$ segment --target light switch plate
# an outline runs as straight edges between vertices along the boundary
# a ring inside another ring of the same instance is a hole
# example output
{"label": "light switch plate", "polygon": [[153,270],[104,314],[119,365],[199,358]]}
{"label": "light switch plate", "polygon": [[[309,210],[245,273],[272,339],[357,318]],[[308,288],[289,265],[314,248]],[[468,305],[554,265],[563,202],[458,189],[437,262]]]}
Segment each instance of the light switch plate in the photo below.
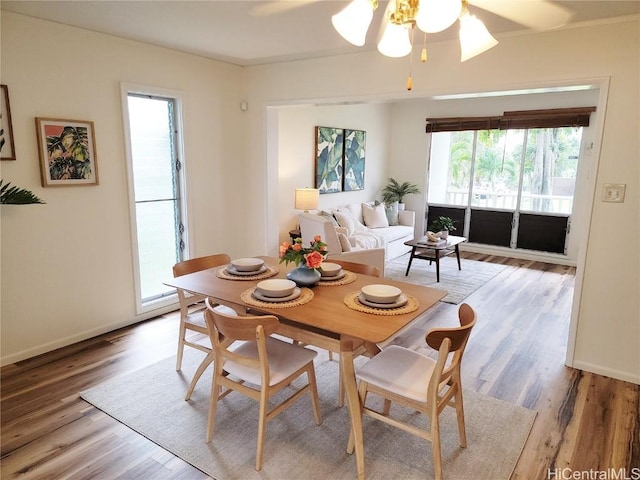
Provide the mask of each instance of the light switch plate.
{"label": "light switch plate", "polygon": [[604,184],[602,201],[607,202],[611,202],[620,203],[624,202],[626,184],[610,184],[606,183],[608,184]]}

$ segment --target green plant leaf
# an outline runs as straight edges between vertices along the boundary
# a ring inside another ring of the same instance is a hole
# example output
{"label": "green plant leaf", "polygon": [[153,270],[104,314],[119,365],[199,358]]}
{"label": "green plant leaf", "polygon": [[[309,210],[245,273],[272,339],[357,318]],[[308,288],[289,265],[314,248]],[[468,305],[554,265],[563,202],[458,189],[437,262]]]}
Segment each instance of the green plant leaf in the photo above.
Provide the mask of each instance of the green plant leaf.
{"label": "green plant leaf", "polygon": [[10,181],[3,185],[3,180],[0,180],[0,204],[12,204],[16,205],[33,204],[42,204],[46,203],[30,191],[15,186],[11,186]]}

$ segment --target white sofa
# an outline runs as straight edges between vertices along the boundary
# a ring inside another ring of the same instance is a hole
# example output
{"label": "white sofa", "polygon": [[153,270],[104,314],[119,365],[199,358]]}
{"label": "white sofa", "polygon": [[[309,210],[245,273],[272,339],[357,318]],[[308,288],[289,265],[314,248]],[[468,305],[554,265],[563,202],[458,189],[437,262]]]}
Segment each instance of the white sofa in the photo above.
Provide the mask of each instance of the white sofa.
{"label": "white sofa", "polygon": [[387,217],[383,218],[380,209],[384,212],[384,206],[376,205],[372,202],[365,204],[350,204],[335,208],[330,211],[322,211],[315,213],[304,213],[299,215],[301,237],[305,244],[312,240],[314,236],[320,235],[327,245],[329,253],[328,258],[341,256],[345,260],[376,265],[384,275],[384,265],[386,261],[396,258],[409,251],[410,247],[405,246],[404,242],[414,238],[415,212],[403,210],[398,212],[397,224],[389,225]]}

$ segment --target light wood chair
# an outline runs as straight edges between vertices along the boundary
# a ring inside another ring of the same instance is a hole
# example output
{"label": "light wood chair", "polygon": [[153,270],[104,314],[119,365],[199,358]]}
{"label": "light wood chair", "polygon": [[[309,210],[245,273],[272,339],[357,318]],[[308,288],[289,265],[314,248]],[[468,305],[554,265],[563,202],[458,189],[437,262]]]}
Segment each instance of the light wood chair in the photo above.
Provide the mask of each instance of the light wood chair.
{"label": "light wood chair", "polygon": [[[185,400],[188,400],[198,380],[208,365],[213,359],[211,348],[201,344],[187,340],[186,336],[188,330],[200,333],[209,337],[209,333],[203,317],[205,296],[199,295],[194,295],[181,289],[176,289],[180,305],[180,323],[176,365],[176,371],[181,370],[183,355],[185,346],[191,347],[211,355],[209,362],[203,362],[196,372],[187,392]],[[207,256],[190,259],[178,263],[173,266],[173,276],[177,277],[230,263],[231,259],[228,254],[215,254]],[[217,308],[226,313],[232,315],[236,313],[232,308],[220,304]]]}
{"label": "light wood chair", "polygon": [[[429,331],[425,338],[427,344],[438,352],[437,360],[400,346],[389,346],[355,372],[359,381],[358,390],[363,414],[367,415],[425,439],[431,442],[435,474],[435,478],[439,480],[443,478],[442,470],[439,415],[447,405],[456,409],[461,447],[466,447],[466,439],[460,367],[464,351],[472,329],[476,322],[476,312],[467,304],[461,304],[458,314],[461,327],[452,328],[436,328]],[[430,430],[422,429],[395,419],[390,416],[391,401],[405,406],[429,416]],[[371,392],[384,398],[383,412],[379,412],[366,406],[367,394]],[[347,450],[352,454],[354,446],[354,438],[351,432]]]}
{"label": "light wood chair", "polygon": [[[231,316],[214,309],[208,298],[206,301],[205,320],[209,330],[215,356],[208,420],[206,441],[210,442],[213,435],[218,401],[234,390],[260,402],[255,470],[259,471],[262,467],[263,447],[267,422],[291,405],[305,393],[310,391],[312,406],[316,424],[320,425],[322,421],[320,415],[315,373],[313,361],[318,352],[271,337],[279,328],[279,319],[272,315],[250,316]],[[306,372],[308,383],[280,403],[269,410],[269,401],[272,396]],[[225,392],[221,391],[222,387],[226,387]]]}

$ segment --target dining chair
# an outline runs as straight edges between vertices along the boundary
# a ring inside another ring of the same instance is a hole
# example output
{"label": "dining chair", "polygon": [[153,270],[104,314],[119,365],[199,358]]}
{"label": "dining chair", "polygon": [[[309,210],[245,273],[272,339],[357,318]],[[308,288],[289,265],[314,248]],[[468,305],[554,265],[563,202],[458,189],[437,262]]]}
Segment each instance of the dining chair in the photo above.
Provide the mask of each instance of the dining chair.
{"label": "dining chair", "polygon": [[375,266],[368,264],[359,263],[340,260],[335,259],[331,258],[329,262],[338,264],[342,266],[346,270],[350,271],[354,273],[363,274],[372,276],[379,277],[381,273],[379,268]]}
{"label": "dining chair", "polygon": [[[343,269],[354,273],[368,275],[376,277],[380,277],[380,270],[378,267],[371,265],[340,260],[332,259],[329,262],[341,265]],[[342,379],[342,371],[339,367],[339,381],[338,402],[338,406],[341,407],[344,405],[344,400],[345,396],[344,385]],[[328,351],[329,359],[333,361],[333,352]]]}
{"label": "dining chair", "polygon": [[[186,346],[191,347],[209,354],[212,350],[209,347],[186,339],[187,330],[200,333],[209,337],[209,333],[205,324],[203,314],[205,307],[204,302],[205,296],[195,295],[178,288],[177,293],[180,306],[180,323],[176,365],[176,370],[181,371],[184,348]],[[212,255],[194,258],[177,263],[173,266],[173,276],[177,277],[230,263],[230,256],[226,254],[215,254]],[[229,307],[220,304],[218,309],[232,315],[236,312]],[[197,373],[192,382],[194,387],[202,372]]]}
{"label": "dining chair", "polygon": [[[432,450],[435,478],[439,480],[443,479],[441,453],[439,415],[447,405],[456,409],[461,448],[466,448],[466,439],[460,367],[464,351],[472,329],[476,322],[476,312],[467,304],[462,304],[458,312],[460,327],[431,329],[425,336],[426,343],[433,349],[438,351],[437,360],[407,348],[395,345],[387,347],[356,371],[358,382],[358,391],[363,414],[369,416],[432,442]],[[390,417],[390,409],[392,401],[426,415],[429,419],[429,431]],[[382,412],[366,406],[367,393],[373,393],[382,397],[384,401]],[[354,446],[354,437],[352,432],[349,438],[347,451],[352,454]]]}
{"label": "dining chair", "polygon": [[[313,361],[317,354],[315,351],[280,340],[270,336],[278,330],[280,322],[275,315],[245,316],[234,316],[228,315],[213,307],[209,299],[206,299],[205,321],[209,330],[215,358],[207,427],[206,441],[210,442],[213,435],[218,402],[232,391],[236,391],[259,402],[259,414],[255,469],[259,471],[262,467],[263,449],[267,422],[290,406],[304,394],[310,391],[312,406],[316,424],[320,425],[322,421],[319,408],[319,402]],[[269,403],[270,398],[306,372],[308,382],[270,410]]]}

